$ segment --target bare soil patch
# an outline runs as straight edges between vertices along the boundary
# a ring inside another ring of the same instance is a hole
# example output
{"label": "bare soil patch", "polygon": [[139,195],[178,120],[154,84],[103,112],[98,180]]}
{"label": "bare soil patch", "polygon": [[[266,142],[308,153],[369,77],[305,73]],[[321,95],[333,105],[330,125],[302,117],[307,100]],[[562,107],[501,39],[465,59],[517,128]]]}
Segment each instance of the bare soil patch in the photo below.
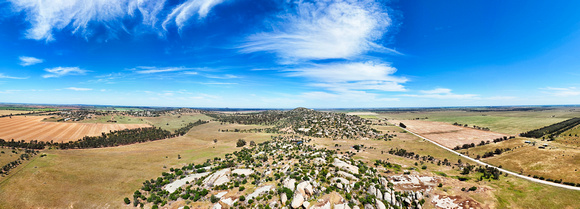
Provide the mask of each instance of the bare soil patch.
{"label": "bare soil patch", "polygon": [[493,139],[499,138],[507,135],[498,133],[457,126],[442,122],[436,122],[416,120],[402,120],[398,121],[390,121],[397,124],[402,123],[406,125],[408,130],[409,130],[434,141],[447,147],[452,148],[456,146],[461,146],[464,144],[472,144],[470,143],[478,144],[482,141],[493,141]]}
{"label": "bare soil patch", "polygon": [[23,140],[28,141],[32,140],[61,142],[74,141],[82,138],[85,136],[98,136],[102,133],[111,131],[144,127],[151,127],[147,124],[104,124],[96,123],[92,124],[82,123],[69,123],[47,122],[41,121],[47,116],[14,116],[10,117],[0,118],[0,138],[6,140]]}

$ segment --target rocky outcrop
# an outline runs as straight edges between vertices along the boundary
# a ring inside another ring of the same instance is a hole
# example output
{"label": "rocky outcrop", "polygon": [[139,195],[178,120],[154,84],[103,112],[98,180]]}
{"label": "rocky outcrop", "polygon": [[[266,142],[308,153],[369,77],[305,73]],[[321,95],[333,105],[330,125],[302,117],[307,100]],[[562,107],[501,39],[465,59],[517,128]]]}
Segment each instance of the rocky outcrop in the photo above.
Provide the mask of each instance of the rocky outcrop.
{"label": "rocky outcrop", "polygon": [[357,178],[353,175],[349,173],[343,171],[339,171],[336,173],[346,178],[348,178],[354,181],[358,181],[358,178]]}
{"label": "rocky outcrop", "polygon": [[303,205],[304,208],[308,209],[310,205],[310,204],[308,201],[304,201],[302,205]]}
{"label": "rocky outcrop", "polygon": [[219,171],[217,171],[206,178],[203,182],[204,186],[207,187],[212,187],[221,185],[226,183],[230,181],[229,176],[230,170],[228,167],[227,169],[223,169]]}
{"label": "rocky outcrop", "polygon": [[213,205],[212,208],[213,209],[221,209],[222,208],[221,204],[217,203]]}
{"label": "rocky outcrop", "polygon": [[297,208],[303,205],[304,201],[305,201],[303,196],[298,192],[296,192],[292,201],[291,206],[293,208]]}
{"label": "rocky outcrop", "polygon": [[296,192],[300,192],[303,197],[309,197],[313,195],[314,193],[313,188],[309,181],[305,181],[298,184],[296,188]]}
{"label": "rocky outcrop", "polygon": [[345,170],[349,172],[354,174],[358,174],[358,167],[354,166],[350,164],[340,160],[341,159],[334,159],[333,164],[333,165],[337,167]]}
{"label": "rocky outcrop", "polygon": [[376,199],[376,208],[379,209],[386,209],[386,207],[382,201],[378,199]]}
{"label": "rocky outcrop", "polygon": [[242,174],[247,176],[253,173],[254,173],[254,171],[250,169],[236,169],[232,171],[232,174],[242,175]]}
{"label": "rocky outcrop", "polygon": [[296,180],[291,178],[286,178],[288,179],[284,180],[283,185],[284,183],[284,187],[288,188],[293,191],[295,191],[295,186]]}
{"label": "rocky outcrop", "polygon": [[334,205],[334,209],[350,209],[350,208],[347,203],[342,203],[344,204],[336,204]]}
{"label": "rocky outcrop", "polygon": [[281,197],[280,197],[282,204],[285,204],[286,203],[288,199],[287,198],[286,193],[281,193]]}

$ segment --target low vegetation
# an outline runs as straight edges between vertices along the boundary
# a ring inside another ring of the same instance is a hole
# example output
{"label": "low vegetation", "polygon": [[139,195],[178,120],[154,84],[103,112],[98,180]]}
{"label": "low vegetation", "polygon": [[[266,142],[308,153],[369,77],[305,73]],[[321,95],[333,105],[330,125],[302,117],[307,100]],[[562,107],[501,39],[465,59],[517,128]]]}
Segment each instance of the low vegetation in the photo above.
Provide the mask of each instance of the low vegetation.
{"label": "low vegetation", "polygon": [[547,136],[548,138],[552,138],[578,125],[580,125],[580,118],[574,118],[567,120],[547,126],[541,128],[526,132],[520,134],[520,136],[526,137],[537,138],[542,138]]}

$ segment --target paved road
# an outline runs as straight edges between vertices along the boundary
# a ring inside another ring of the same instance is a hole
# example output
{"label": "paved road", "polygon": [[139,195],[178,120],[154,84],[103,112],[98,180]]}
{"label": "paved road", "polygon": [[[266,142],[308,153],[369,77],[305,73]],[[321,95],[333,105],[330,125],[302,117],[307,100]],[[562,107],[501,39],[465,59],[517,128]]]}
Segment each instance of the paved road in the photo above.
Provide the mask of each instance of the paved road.
{"label": "paved road", "polygon": [[562,188],[580,191],[580,187],[571,186],[552,182],[541,180],[526,176],[493,166],[483,162],[462,154],[444,146],[436,142],[422,136],[403,128],[403,129],[412,134],[423,139],[432,143],[442,148],[469,160],[477,163],[484,166],[488,166],[496,168],[501,171],[508,174],[531,181],[543,184]]}

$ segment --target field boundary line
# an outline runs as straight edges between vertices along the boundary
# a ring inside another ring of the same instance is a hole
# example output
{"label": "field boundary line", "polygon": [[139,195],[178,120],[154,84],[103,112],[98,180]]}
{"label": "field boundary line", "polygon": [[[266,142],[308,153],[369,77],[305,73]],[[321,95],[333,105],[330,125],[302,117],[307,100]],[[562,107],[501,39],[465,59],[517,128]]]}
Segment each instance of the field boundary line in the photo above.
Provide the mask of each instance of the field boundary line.
{"label": "field boundary line", "polygon": [[21,164],[20,165],[16,167],[16,171],[12,173],[9,173],[5,178],[0,181],[0,185],[2,185],[4,184],[11,178],[16,174],[20,172],[26,167],[32,163],[34,161],[39,158],[39,154],[36,155],[32,158],[34,159],[28,160],[28,162]]}
{"label": "field boundary line", "polygon": [[479,160],[474,159],[468,156],[462,154],[440,144],[434,141],[413,132],[406,129],[406,128],[398,127],[418,137],[434,144],[446,150],[466,159],[467,159],[480,165],[492,167],[497,169],[505,173],[524,179],[534,182],[552,186],[568,189],[580,191],[580,187],[578,187],[562,184],[537,179],[523,175],[491,165],[486,163]]}

